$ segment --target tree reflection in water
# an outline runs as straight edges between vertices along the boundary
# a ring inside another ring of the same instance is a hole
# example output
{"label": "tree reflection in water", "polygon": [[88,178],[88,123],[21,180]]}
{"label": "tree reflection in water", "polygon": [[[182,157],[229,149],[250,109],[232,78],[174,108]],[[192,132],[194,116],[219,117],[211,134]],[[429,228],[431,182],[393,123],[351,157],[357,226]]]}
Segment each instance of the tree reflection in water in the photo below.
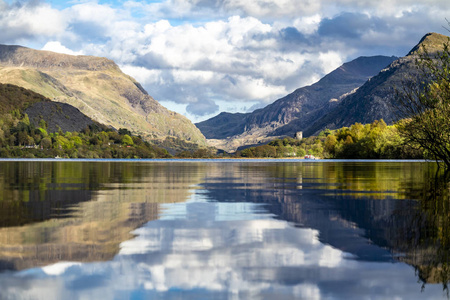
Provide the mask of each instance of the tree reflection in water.
{"label": "tree reflection in water", "polygon": [[447,172],[443,174],[437,173],[434,179],[426,182],[422,195],[419,199],[419,206],[413,219],[409,227],[409,236],[403,241],[407,249],[415,249],[412,251],[406,251],[405,262],[414,266],[417,274],[423,284],[422,288],[425,288],[425,283],[442,283],[444,291],[449,295],[448,285],[450,278],[449,258],[450,250],[450,217],[449,202],[450,174]]}
{"label": "tree reflection in water", "polygon": [[[320,233],[320,241],[346,252],[353,254],[358,260],[369,261],[401,261],[413,266],[419,279],[423,285],[441,283],[448,294],[449,272],[449,246],[450,231],[449,196],[450,176],[437,171],[433,164],[415,163],[372,163],[354,162],[336,163],[328,162],[296,165],[292,164],[283,165],[275,164],[269,166],[243,165],[228,173],[242,175],[238,177],[230,177],[226,186],[221,187],[224,179],[217,180],[211,175],[202,185],[211,201],[226,202],[243,202],[266,203],[266,208],[278,218],[294,223],[301,227],[317,229]],[[264,170],[265,175],[261,176],[260,170]]]}
{"label": "tree reflection in water", "polygon": [[[12,270],[28,269],[21,272],[0,273],[0,298],[6,293],[16,298],[39,291],[49,300],[48,293],[69,292],[92,296],[92,292],[119,296],[141,292],[148,296],[156,294],[164,298],[172,293],[183,293],[184,299],[196,299],[200,291],[206,295],[226,298],[232,287],[245,294],[284,296],[288,299],[298,299],[298,292],[312,291],[318,296],[348,299],[393,297],[416,299],[441,297],[440,284],[448,298],[449,266],[449,177],[442,174],[436,177],[434,165],[417,162],[278,162],[222,162],[176,162],[28,163],[0,163],[0,227],[0,265]],[[424,289],[421,295],[412,266]],[[133,239],[128,231],[140,226]],[[79,261],[68,264],[60,260]],[[86,247],[92,252],[79,252]],[[142,289],[142,281],[149,285]]]}

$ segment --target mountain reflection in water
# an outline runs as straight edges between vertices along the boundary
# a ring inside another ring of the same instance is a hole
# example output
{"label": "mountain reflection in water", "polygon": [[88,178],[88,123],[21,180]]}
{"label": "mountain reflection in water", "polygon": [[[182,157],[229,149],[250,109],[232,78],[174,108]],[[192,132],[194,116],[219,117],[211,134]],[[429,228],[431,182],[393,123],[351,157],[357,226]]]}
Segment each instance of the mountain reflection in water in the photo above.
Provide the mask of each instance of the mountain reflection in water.
{"label": "mountain reflection in water", "polygon": [[[63,218],[48,217],[18,227],[11,225],[0,229],[0,259],[9,263],[11,269],[24,269],[20,272],[6,271],[0,274],[0,299],[61,299],[97,298],[108,299],[202,299],[320,299],[324,298],[351,299],[369,298],[374,299],[433,299],[445,297],[448,271],[448,190],[431,180],[435,172],[432,165],[422,163],[328,162],[289,162],[130,162],[74,163],[67,169],[84,168],[77,176],[61,176],[57,171],[49,182],[62,180],[88,185],[90,198],[70,205],[70,209]],[[22,261],[28,262],[25,270],[13,249],[35,248],[42,257],[50,245],[83,245],[98,254],[71,256],[61,252],[59,261],[51,250],[46,254],[53,259],[46,260],[33,253],[30,258],[22,252]],[[4,195],[10,190],[20,193],[9,180],[3,179],[2,186]],[[39,239],[27,239],[22,236],[39,236]],[[95,172],[95,180],[87,178]],[[105,256],[105,244],[110,249]],[[26,201],[16,200],[27,207]]]}

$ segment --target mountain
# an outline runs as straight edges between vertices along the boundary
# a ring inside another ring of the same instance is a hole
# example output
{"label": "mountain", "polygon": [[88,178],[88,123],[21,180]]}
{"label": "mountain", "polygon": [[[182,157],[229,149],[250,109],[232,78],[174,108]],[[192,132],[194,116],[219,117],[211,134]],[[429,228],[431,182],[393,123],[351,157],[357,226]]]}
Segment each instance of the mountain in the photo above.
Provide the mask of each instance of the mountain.
{"label": "mountain", "polygon": [[35,103],[23,111],[28,115],[31,123],[36,127],[39,127],[39,121],[44,120],[48,126],[46,130],[50,133],[58,132],[60,128],[62,132],[77,132],[81,131],[87,127],[98,123],[82,113],[76,108],[69,104],[49,101]]}
{"label": "mountain", "polygon": [[0,115],[16,110],[27,114],[31,123],[37,128],[41,120],[45,121],[47,125],[47,131],[51,133],[56,132],[60,129],[64,132],[80,131],[91,125],[99,124],[82,113],[76,108],[68,104],[63,103],[53,102],[49,99],[39,94],[21,87],[9,84],[0,84]]}
{"label": "mountain", "polygon": [[118,66],[111,60],[104,58],[89,56],[75,56],[31,49],[19,46],[12,46],[0,45],[0,83],[9,83],[29,89],[54,101],[67,103],[75,107],[94,120],[117,129],[126,127],[134,133],[142,136],[147,139],[163,139],[168,135],[205,146],[205,138],[197,128],[185,117],[166,109],[150,96],[137,81],[122,72]]}
{"label": "mountain", "polygon": [[378,74],[369,80],[354,93],[344,98],[333,110],[329,112],[309,127],[304,132],[306,136],[315,134],[326,128],[333,129],[351,125],[357,122],[365,124],[380,119],[384,119],[387,123],[391,123],[396,120],[395,112],[391,104],[395,99],[394,87],[398,87],[402,85],[402,81],[409,77],[412,79],[417,72],[415,61],[417,58],[417,51],[424,45],[430,54],[443,49],[443,44],[449,41],[449,37],[435,33],[427,33],[420,41],[406,56],[396,60]]}
{"label": "mountain", "polygon": [[398,58],[395,57],[376,56],[372,57],[360,57],[343,65],[327,75],[313,85],[300,88],[288,95],[263,108],[247,114],[240,114],[222,113],[210,119],[196,124],[208,140],[209,144],[231,152],[241,146],[262,143],[283,136],[294,136],[296,132],[303,131],[323,115],[334,109],[345,96],[353,93],[370,78],[375,75],[382,69]]}

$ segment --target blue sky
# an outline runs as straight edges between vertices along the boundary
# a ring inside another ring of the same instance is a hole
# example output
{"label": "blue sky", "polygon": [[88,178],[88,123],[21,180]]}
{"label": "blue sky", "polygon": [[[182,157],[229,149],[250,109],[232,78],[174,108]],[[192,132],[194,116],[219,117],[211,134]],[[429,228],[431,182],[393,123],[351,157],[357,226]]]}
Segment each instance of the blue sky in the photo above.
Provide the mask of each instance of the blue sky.
{"label": "blue sky", "polygon": [[404,56],[427,32],[449,33],[444,27],[450,17],[450,1],[446,0],[337,0],[221,0],[99,1],[81,0],[67,1],[47,0],[0,1],[0,44],[13,44],[65,53],[102,56],[112,59],[128,74],[137,79],[156,100],[196,122],[217,115],[220,111],[247,112],[264,106],[300,87],[311,84],[343,63],[359,56],[382,55]]}

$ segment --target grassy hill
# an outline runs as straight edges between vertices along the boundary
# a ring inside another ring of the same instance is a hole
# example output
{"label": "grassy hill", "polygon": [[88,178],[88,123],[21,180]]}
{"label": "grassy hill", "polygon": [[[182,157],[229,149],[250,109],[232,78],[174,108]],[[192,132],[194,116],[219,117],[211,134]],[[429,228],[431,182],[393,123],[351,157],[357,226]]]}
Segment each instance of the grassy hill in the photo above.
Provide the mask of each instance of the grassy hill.
{"label": "grassy hill", "polygon": [[139,83],[129,76],[123,73],[117,65],[109,59],[90,56],[74,56],[30,49],[25,47],[0,45],[0,83],[11,83],[29,89],[54,101],[67,103],[75,107],[94,120],[106,125],[116,128],[126,128],[135,134],[140,135],[148,140],[155,139],[163,139],[168,135],[202,145],[206,144],[204,136],[188,119],[163,107],[146,92]]}

